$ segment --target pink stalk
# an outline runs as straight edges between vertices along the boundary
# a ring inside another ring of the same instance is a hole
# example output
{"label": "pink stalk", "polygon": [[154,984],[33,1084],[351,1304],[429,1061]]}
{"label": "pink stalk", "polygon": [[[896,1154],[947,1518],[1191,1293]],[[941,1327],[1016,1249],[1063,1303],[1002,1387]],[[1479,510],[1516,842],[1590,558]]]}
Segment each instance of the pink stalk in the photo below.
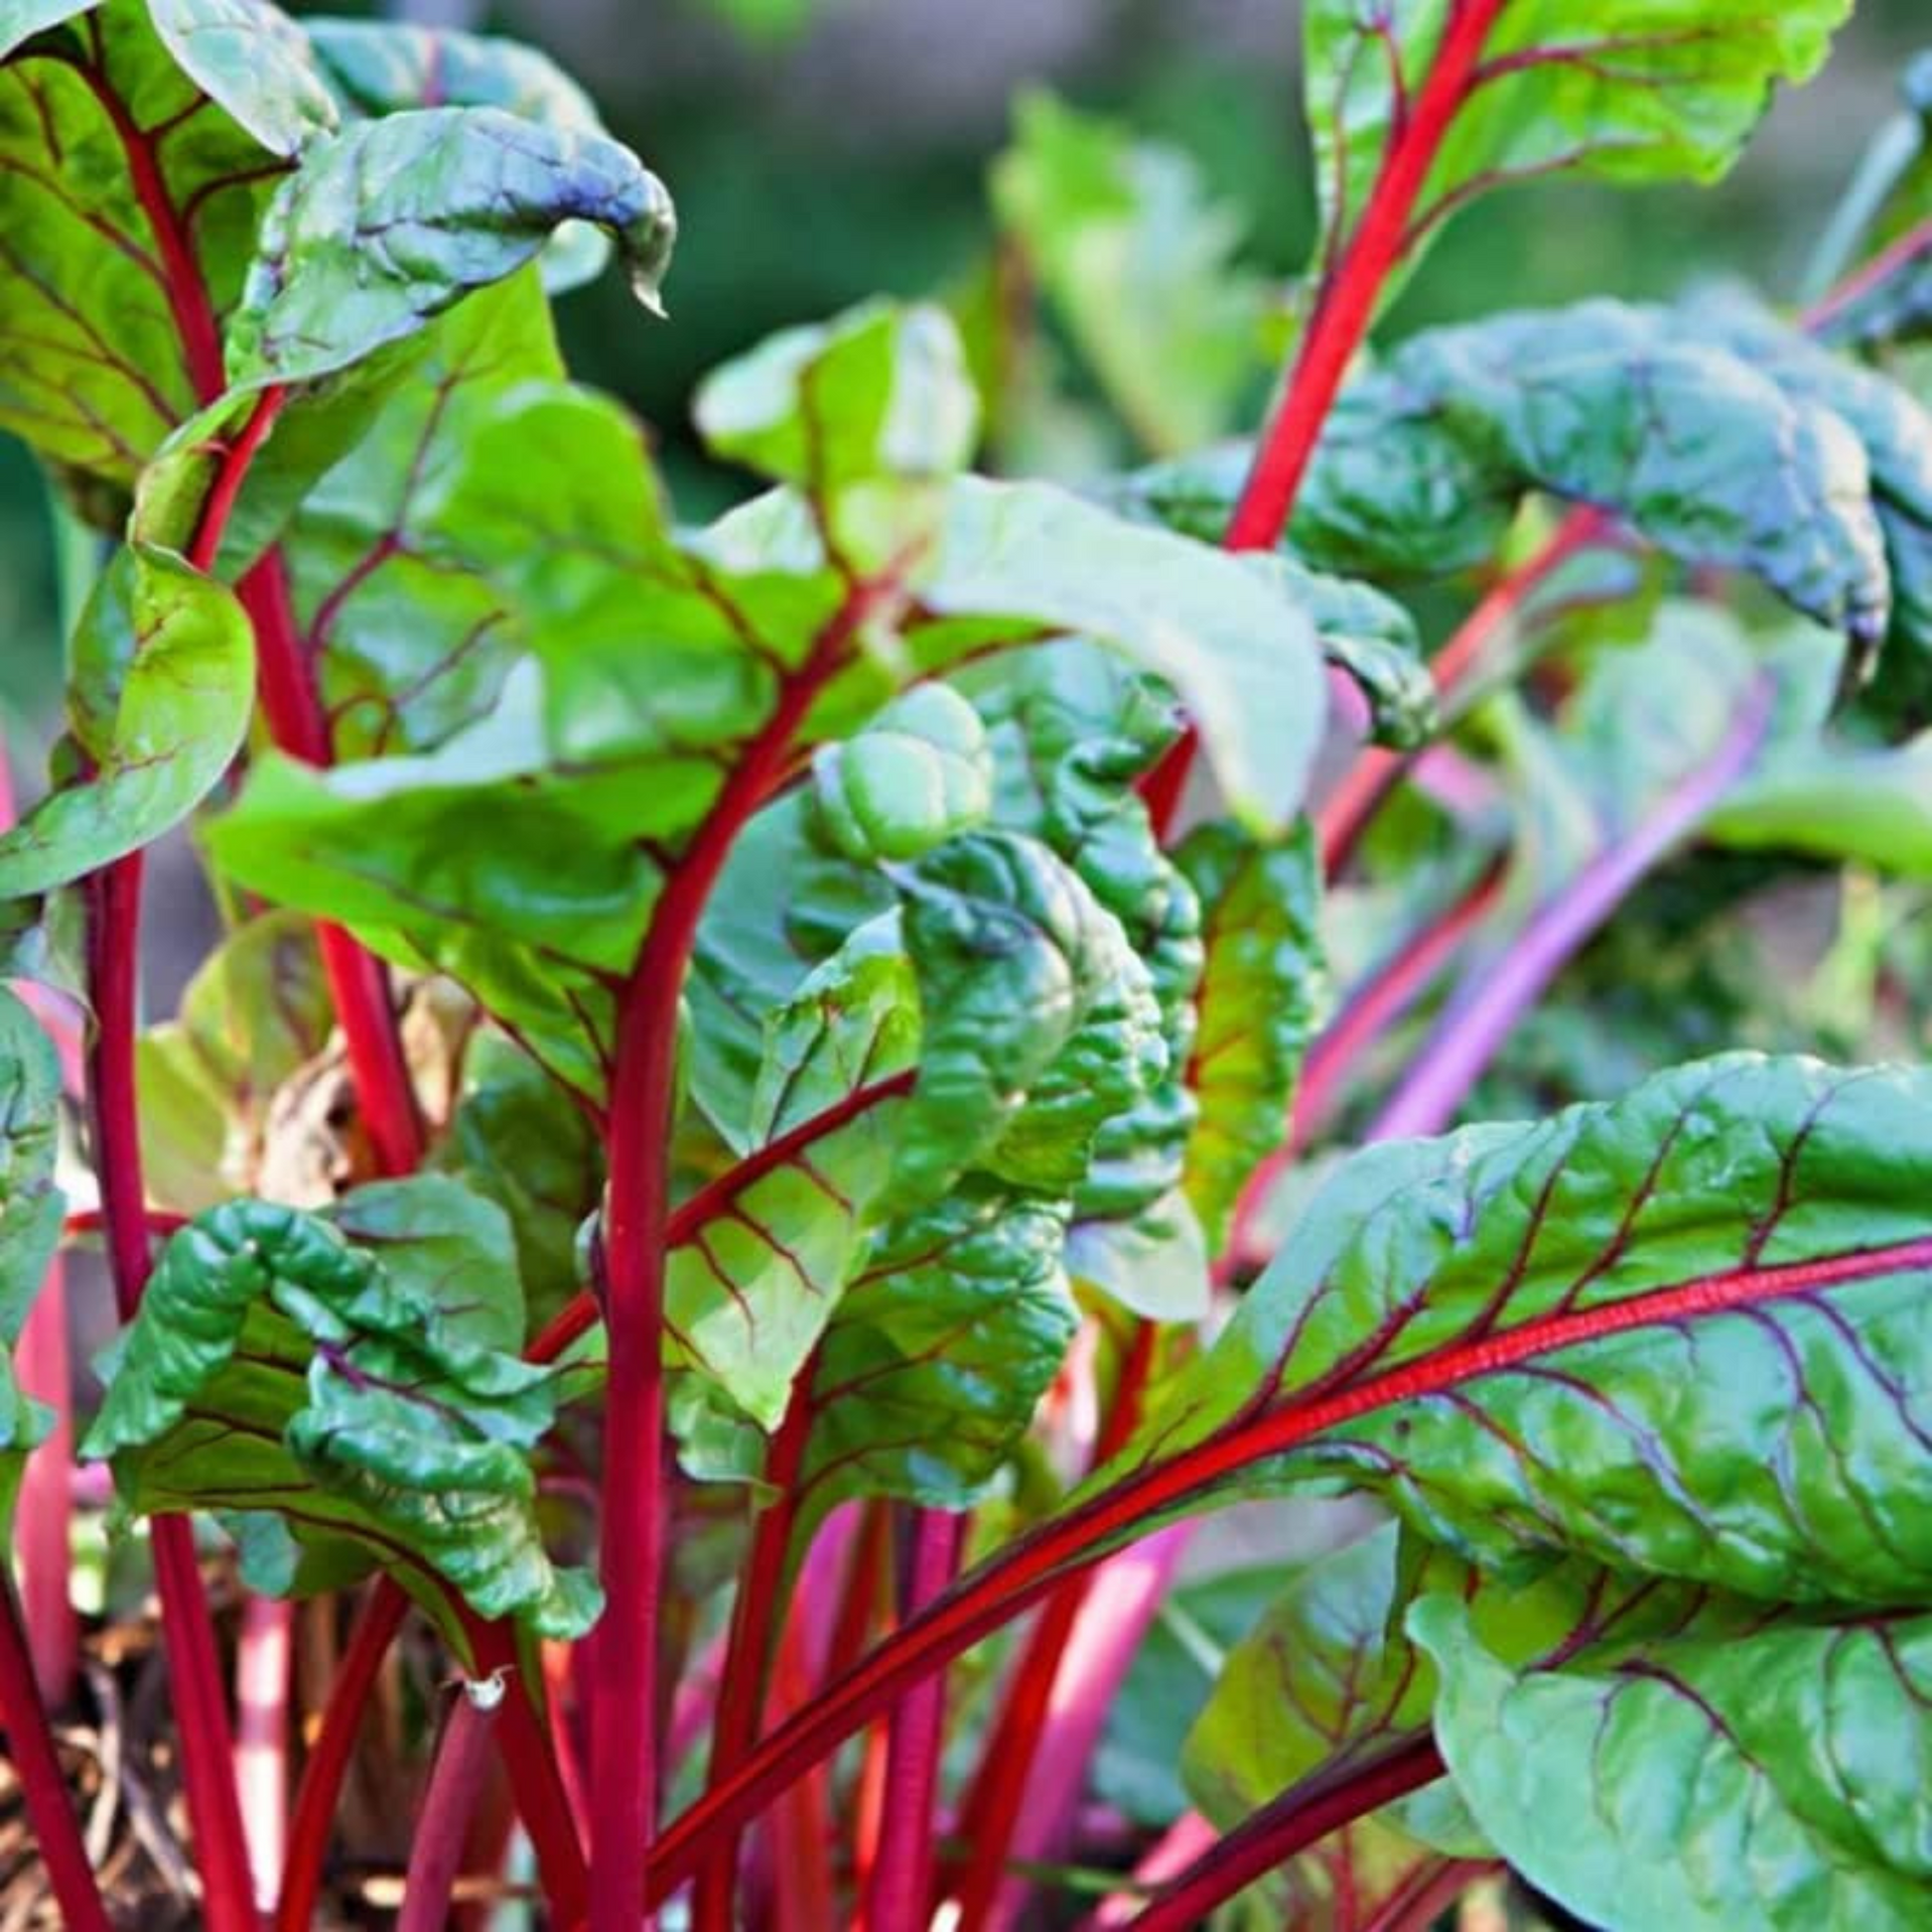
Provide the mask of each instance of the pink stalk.
{"label": "pink stalk", "polygon": [[16,1504],[13,1546],[36,1681],[49,1709],[63,1708],[72,1694],[78,1662],[79,1630],[70,1595],[73,1445],[68,1315],[64,1257],[56,1254],[29,1312],[16,1349],[15,1366],[21,1390],[53,1410],[53,1429],[27,1459]]}
{"label": "pink stalk", "polygon": [[[878,1857],[867,1897],[865,1932],[923,1932],[929,1921],[939,1761],[944,1729],[944,1672],[934,1672],[905,1693],[890,1718],[885,1806]],[[914,1616],[954,1582],[963,1545],[967,1516],[922,1509],[915,1513],[905,1614]]]}
{"label": "pink stalk", "polygon": [[1132,1874],[1136,1889],[1112,1892],[1080,1926],[1077,1932],[1116,1932],[1130,1924],[1144,1902],[1143,1893],[1171,1882],[1198,1860],[1218,1841],[1220,1834],[1199,1812],[1184,1812],[1135,1866]]}
{"label": "pink stalk", "polygon": [[[1044,1862],[1063,1852],[1089,1768],[1109,1714],[1146,1635],[1167,1596],[1198,1522],[1184,1521],[1170,1526],[1105,1564],[1081,1602],[1051,1691],[1042,1748],[1034,1759],[1012,1844],[1011,1858],[1019,1862]],[[1011,1875],[1002,1886],[988,1924],[995,1932],[1008,1932],[1017,1925],[1033,1889],[1030,1881]]]}
{"label": "pink stalk", "polygon": [[1539,910],[1504,953],[1474,970],[1439,1020],[1436,1030],[1368,1133],[1369,1141],[1432,1135],[1448,1125],[1510,1033],[1564,967],[1611,915],[1637,883],[1690,834],[1742,775],[1760,748],[1771,720],[1772,695],[1762,683],[1745,700],[1719,750],[1677,783],[1627,837],[1605,849]]}
{"label": "pink stalk", "polygon": [[237,1718],[233,1772],[247,1840],[257,1907],[265,1914],[273,1911],[281,1884],[287,1845],[289,1698],[294,1603],[250,1591],[243,1600],[235,1666]]}

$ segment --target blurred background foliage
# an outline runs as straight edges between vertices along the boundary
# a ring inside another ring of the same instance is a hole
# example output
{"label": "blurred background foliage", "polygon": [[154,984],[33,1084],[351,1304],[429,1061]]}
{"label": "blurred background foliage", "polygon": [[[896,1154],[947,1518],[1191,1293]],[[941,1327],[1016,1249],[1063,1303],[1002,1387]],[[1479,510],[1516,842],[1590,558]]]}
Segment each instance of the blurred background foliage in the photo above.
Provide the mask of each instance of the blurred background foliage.
{"label": "blurred background foliage", "polygon": [[[1251,273],[1231,298],[1279,311],[1311,240],[1312,199],[1300,116],[1296,0],[397,0],[385,8],[339,0],[296,13],[376,13],[507,33],[544,47],[587,81],[612,123],[672,185],[684,228],[664,325],[644,324],[614,277],[565,306],[562,326],[576,372],[626,397],[654,426],[684,511],[700,516],[726,500],[733,481],[703,469],[687,432],[687,396],[703,370],[779,325],[824,315],[870,292],[948,294],[987,354],[1003,285],[992,273],[995,201],[1013,227],[1053,218],[1039,186],[994,166],[1038,88],[1184,152],[1225,220],[1178,219],[1159,245],[1225,249]],[[1778,299],[1797,295],[1806,257],[1871,129],[1892,109],[1900,68],[1925,37],[1924,0],[1863,0],[1824,76],[1780,101],[1739,171],[1716,191],[1630,193],[1571,184],[1515,190],[1451,228],[1383,330],[1385,339],[1429,323],[1592,293],[1658,296],[1701,274],[1745,273]],[[1237,423],[1259,406],[1264,355],[1246,369],[1143,373],[1127,449],[1102,412],[1081,408],[1076,364],[1093,360],[1091,344],[1007,393],[991,455],[1012,467],[1071,474],[1187,432],[1211,405]],[[38,736],[57,697],[59,654],[49,523],[26,456],[0,448],[0,705],[15,730]],[[1035,105],[1029,146],[1060,144],[1056,166],[1077,171],[1082,128]],[[1195,186],[1170,179],[1156,193],[1185,203]]]}

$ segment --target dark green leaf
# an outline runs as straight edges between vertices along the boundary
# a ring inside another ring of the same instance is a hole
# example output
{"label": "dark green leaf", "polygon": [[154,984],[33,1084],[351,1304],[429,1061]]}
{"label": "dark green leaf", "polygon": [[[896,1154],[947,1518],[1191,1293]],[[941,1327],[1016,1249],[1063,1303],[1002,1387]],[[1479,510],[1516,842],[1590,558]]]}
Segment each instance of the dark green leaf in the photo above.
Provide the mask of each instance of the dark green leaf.
{"label": "dark green leaf", "polygon": [[[494,107],[555,129],[606,132],[590,95],[541,51],[507,40],[404,22],[310,18],[303,21],[318,70],[345,117],[376,118],[405,109],[435,106]],[[544,285],[554,294],[594,279],[608,261],[612,244],[601,230],[575,223],[554,235],[539,257]]]}
{"label": "dark green leaf", "polygon": [[[171,1240],[161,1256],[87,1441],[87,1454],[112,1458],[128,1506],[142,1512],[206,1508],[275,1511],[299,1544],[359,1544],[448,1624],[447,1583],[484,1616],[515,1615],[548,1634],[578,1634],[596,1614],[596,1589],[587,1578],[553,1569],[537,1535],[531,1451],[554,1420],[556,1378],[474,1338],[480,1312],[471,1295],[500,1281],[508,1229],[495,1223],[487,1245],[497,1250],[479,1274],[478,1220],[432,1211],[443,1196],[417,1192],[439,1234],[427,1252],[415,1249],[410,1230],[418,1217],[391,1191],[369,1207],[384,1253],[350,1247],[325,1223],[290,1209],[244,1199],[209,1211]],[[448,1191],[457,1183],[434,1179],[403,1185]],[[510,1325],[492,1313],[490,1331]]]}
{"label": "dark green leaf", "polygon": [[1924,1922],[1932,1894],[1923,1837],[1926,1707],[1932,1696],[1932,1619],[1901,1613],[1829,1628],[1784,1627],[1718,1642],[1673,1642],[1615,1669],[1517,1674],[1491,1654],[1453,1598],[1434,1596],[1411,1611],[1411,1627],[1443,1673],[1436,1733],[1461,1793],[1504,1855],[1540,1887],[1607,1932],[1646,1932],[1665,1925],[1691,1932],[1728,1932],[1746,1925],[1774,1932],[1903,1932]]}
{"label": "dark green leaf", "polygon": [[75,645],[74,736],[92,770],[51,794],[0,839],[0,898],[40,893],[76,879],[149,842],[184,818],[219,780],[241,744],[253,706],[253,640],[248,621],[230,592],[164,552],[129,549],[119,552],[81,619]]}
{"label": "dark green leaf", "polygon": [[494,107],[409,110],[346,128],[310,146],[299,169],[278,191],[263,219],[259,250],[228,332],[228,367],[235,384],[314,382],[415,333],[466,294],[506,277],[532,258],[565,219],[591,220],[615,236],[640,300],[654,309],[676,228],[667,193],[626,148],[599,134],[525,121]]}

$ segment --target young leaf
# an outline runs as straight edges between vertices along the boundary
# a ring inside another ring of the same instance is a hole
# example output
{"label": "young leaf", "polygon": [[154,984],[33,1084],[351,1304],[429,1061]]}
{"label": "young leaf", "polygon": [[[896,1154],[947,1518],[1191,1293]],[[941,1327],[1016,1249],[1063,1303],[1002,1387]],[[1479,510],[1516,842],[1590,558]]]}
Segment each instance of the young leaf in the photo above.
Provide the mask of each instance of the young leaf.
{"label": "young leaf", "polygon": [[[596,1614],[596,1589],[587,1578],[553,1568],[537,1536],[530,1452],[554,1421],[556,1378],[473,1337],[483,1313],[471,1301],[480,1219],[443,1212],[444,1194],[413,1196],[443,1231],[427,1255],[413,1251],[406,1189],[451,1189],[457,1183],[432,1179],[368,1203],[387,1254],[352,1247],[320,1219],[249,1199],[214,1208],[173,1238],[162,1253],[87,1440],[86,1454],[112,1459],[126,1503],[141,1513],[203,1508],[268,1509],[281,1516],[298,1546],[314,1545],[338,1565],[345,1545],[390,1571],[449,1627],[448,1583],[483,1616],[514,1616],[551,1635],[577,1634]],[[483,1241],[500,1286],[507,1260],[508,1228],[494,1223]],[[466,1262],[462,1281],[443,1276],[452,1254]],[[521,1325],[490,1313],[489,1333]]]}
{"label": "young leaf", "polygon": [[[1927,1080],[1917,1069],[1835,1070],[1811,1061],[1736,1054],[1669,1071],[1614,1102],[1576,1107],[1537,1125],[1471,1127],[1442,1141],[1383,1144],[1348,1160],[1319,1193],[1213,1349],[1149,1422],[1139,1453],[1201,1442],[1256,1405],[1309,1401],[1311,1435],[1273,1465],[1278,1477],[1340,1475],[1383,1493],[1431,1539],[1504,1572],[1563,1551],[1778,1601],[1882,1604],[1913,1600],[1932,1564],[1916,1501],[1920,1423],[1912,1408],[1932,1243],[1913,1177],[1927,1160]],[[1353,1392],[1322,1425],[1321,1394],[1343,1375]],[[1723,1351],[1723,1377],[1701,1372],[1712,1351]]]}
{"label": "young leaf", "polygon": [[82,617],[75,642],[73,730],[86,770],[51,794],[0,839],[0,898],[38,893],[74,880],[144,845],[183,819],[219,780],[242,742],[253,705],[253,640],[248,621],[231,593],[166,553],[130,547],[117,553]]}
{"label": "young leaf", "polygon": [[1093,371],[1142,446],[1152,455],[1178,455],[1229,429],[1235,405],[1259,375],[1261,327],[1267,297],[1260,280],[1234,266],[1243,231],[1234,211],[1210,201],[1191,159],[1169,146],[1135,140],[1119,125],[1068,106],[1045,92],[1030,92],[1015,103],[1015,142],[992,166],[991,191],[996,217],[1021,250]]}
{"label": "young leaf", "polygon": [[817,801],[833,845],[854,864],[912,861],[953,836],[976,829],[992,812],[993,764],[979,713],[963,698],[942,684],[920,686],[892,703],[866,730],[850,740],[819,748],[813,764]]}
{"label": "young leaf", "polygon": [[[1305,14],[1306,99],[1313,140],[1322,228],[1321,268],[1329,273],[1361,218],[1392,140],[1439,138],[1408,226],[1417,238],[1481,192],[1514,181],[1570,170],[1622,183],[1717,179],[1729,168],[1767,105],[1774,81],[1804,81],[1823,64],[1832,31],[1849,17],[1853,0],[1706,0],[1692,11],[1677,0],[1517,0],[1481,8],[1466,0],[1391,0],[1366,9],[1356,0],[1311,0]],[[1413,126],[1415,99],[1449,39],[1481,12],[1491,18],[1460,93],[1447,104],[1447,125]]]}
{"label": "young leaf", "polygon": [[1202,902],[1206,953],[1199,1000],[1199,1027],[1187,1079],[1199,1103],[1199,1117],[1187,1142],[1185,1187],[1212,1250],[1219,1251],[1235,1201],[1253,1169],[1285,1140],[1301,1061],[1325,1009],[1325,984],[1317,930],[1320,867],[1312,836],[1307,828],[1275,845],[1258,842],[1229,824],[1211,824],[1189,835],[1176,856]]}
{"label": "young leaf", "polygon": [[416,333],[469,292],[502,279],[536,256],[551,232],[566,219],[590,220],[616,237],[639,300],[653,310],[676,230],[668,194],[627,149],[602,135],[525,121],[494,107],[404,111],[373,122],[356,122],[311,146],[264,214],[258,252],[228,331],[228,372],[234,385],[313,383]]}
{"label": "young leaf", "polygon": [[1932,1619],[1898,1612],[1838,1626],[1774,1628],[1748,1637],[1667,1644],[1616,1669],[1517,1674],[1489,1652],[1454,1599],[1434,1595],[1410,1612],[1411,1629],[1443,1674],[1436,1734],[1459,1789],[1505,1857],[1551,1896],[1610,1932],[1668,1925],[1703,1932],[1743,1925],[1838,1932],[1902,1932],[1923,1922],[1932,1889],[1922,1839],[1925,1710],[1932,1683]]}

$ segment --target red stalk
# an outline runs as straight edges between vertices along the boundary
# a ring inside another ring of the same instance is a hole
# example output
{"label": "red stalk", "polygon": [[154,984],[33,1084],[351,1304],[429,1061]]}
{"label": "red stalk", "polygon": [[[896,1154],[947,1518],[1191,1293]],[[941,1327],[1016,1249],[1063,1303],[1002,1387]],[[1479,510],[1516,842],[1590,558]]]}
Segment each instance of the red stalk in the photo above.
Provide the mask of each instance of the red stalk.
{"label": "red stalk", "polygon": [[111,1932],[111,1926],[86,1851],[41,1698],[12,1584],[0,1569],[0,1726],[4,1726],[9,1760],[23,1792],[32,1832],[65,1925],[72,1932]]}
{"label": "red stalk", "polygon": [[[868,1889],[864,1932],[922,1932],[929,1922],[934,1848],[933,1833],[945,1716],[944,1675],[942,1670],[929,1674],[901,1696],[889,1725],[885,1804],[879,1855]],[[912,1513],[912,1543],[905,1608],[909,1619],[941,1595],[956,1578],[967,1520],[964,1515],[923,1508]]]}
{"label": "red stalk", "polygon": [[[772,1640],[779,1613],[786,1562],[796,1522],[797,1484],[815,1413],[810,1397],[812,1369],[809,1363],[795,1384],[785,1418],[767,1453],[764,1475],[774,1499],[759,1512],[744,1572],[738,1586],[714,1721],[709,1780],[713,1784],[737,1765],[755,1742],[772,1659]],[[693,1903],[693,1932],[732,1932],[739,1837],[727,1834],[699,1877]]]}
{"label": "red stalk", "polygon": [[1432,1739],[1425,1737],[1398,1748],[1374,1764],[1338,1777],[1320,1773],[1295,1786],[1218,1841],[1132,1922],[1135,1932],[1184,1932],[1205,1922],[1214,1909],[1303,1850],[1350,1822],[1437,1779],[1445,1768]]}
{"label": "red stalk", "polygon": [[1115,1932],[1132,1922],[1146,1893],[1179,1875],[1219,1840],[1216,1831],[1198,1812],[1188,1811],[1181,1815],[1132,1869],[1133,1891],[1125,1887],[1108,1895],[1078,1928],[1076,1932]]}
{"label": "red stalk", "polygon": [[[474,1684],[466,1682],[458,1694],[436,1747],[433,1771],[414,1833],[396,1932],[444,1932],[450,1917],[453,1890],[460,1872],[468,1824],[482,1795],[489,1767],[495,1716],[487,1679]],[[493,1694],[506,1699],[518,1693],[498,1681]]]}
{"label": "red stalk", "polygon": [[[777,1876],[773,1905],[776,1932],[820,1932],[837,1921],[829,1848],[827,1778],[821,1766],[797,1781],[774,1807],[771,1821],[772,1864]],[[783,1714],[809,1703],[814,1687],[800,1617],[788,1617],[779,1643],[774,1675],[774,1709]]]}
{"label": "red stalk", "polygon": [[877,1648],[818,1702],[760,1743],[726,1783],[693,1806],[663,1834],[650,1872],[648,1896],[655,1902],[687,1877],[711,1835],[758,1814],[786,1783],[835,1747],[914,1682],[1021,1613],[1068,1575],[1146,1533],[1154,1520],[1206,1496],[1239,1472],[1334,1428],[1562,1350],[1650,1326],[1681,1322],[1932,1266],[1932,1234],[1878,1248],[1845,1251],[1812,1261],[1726,1271],[1660,1288],[1612,1305],[1544,1315],[1472,1342],[1449,1344],[1408,1363],[1324,1394],[1264,1411],[1166,1460],[1131,1472],[991,1560]]}
{"label": "red stalk", "polygon": [[320,1730],[309,1753],[297,1795],[275,1920],[275,1932],[309,1932],[316,1919],[322,1875],[338,1801],[362,1716],[388,1650],[409,1609],[409,1598],[400,1587],[385,1577],[374,1585],[362,1608],[334,1681]]}
{"label": "red stalk", "polygon": [[[956,1873],[959,1924],[970,1927],[984,1926],[1003,1883],[1014,1834],[1068,1655],[1068,1644],[1097,1576],[1089,1572],[1064,1585],[1044,1607],[1014,1673],[997,1720],[988,1733],[953,1837],[967,1850],[963,1873]],[[1159,1324],[1144,1320],[1136,1324],[1089,1466],[1095,1470],[1120,1453],[1138,1426],[1159,1345]],[[1067,1765],[1068,1774],[1077,1776],[1085,1764]]]}
{"label": "red stalk", "polygon": [[1363,1932],[1428,1932],[1473,1883],[1499,1868],[1491,1862],[1443,1858],[1419,1867],[1410,1880],[1385,1902]]}
{"label": "red stalk", "polygon": [[673,1123],[678,1001],[703,907],[741,828],[781,780],[805,717],[884,589],[856,585],[783,688],[771,717],[745,750],[675,869],[668,874],[620,1006],[607,1149],[609,1177],[606,1223],[609,1351],[602,1575],[608,1604],[598,1633],[599,1693],[592,1715],[592,1932],[636,1932],[646,1854],[656,1824],[656,1659],[659,1587],[665,1519],[660,1490],[663,1424],[662,1306],[670,1221],[667,1153]]}
{"label": "red stalk", "polygon": [[1828,329],[1844,311],[1876,286],[1932,250],[1932,216],[1918,222],[1850,275],[1801,315],[1801,327],[1816,334]]}
{"label": "red stalk", "polygon": [[1452,7],[1438,50],[1408,119],[1389,144],[1373,189],[1342,257],[1323,282],[1296,358],[1281,408],[1264,436],[1225,539],[1229,549],[1270,549],[1287,525],[1304,475],[1346,371],[1371,323],[1382,287],[1409,245],[1411,216],[1443,142],[1467,94],[1487,37],[1507,0],[1461,0]]}
{"label": "red stalk", "polygon": [[[151,1266],[139,1143],[135,1051],[142,855],[137,851],[88,879],[87,977],[97,1024],[88,1056],[88,1083],[107,1247],[119,1313],[124,1323],[136,1313]],[[231,1769],[232,1747],[218,1657],[188,1519],[166,1515],[153,1519],[151,1537],[162,1609],[164,1643],[183,1741],[183,1773],[204,1887],[204,1909],[209,1932],[252,1932],[255,1922],[247,1850]]]}

